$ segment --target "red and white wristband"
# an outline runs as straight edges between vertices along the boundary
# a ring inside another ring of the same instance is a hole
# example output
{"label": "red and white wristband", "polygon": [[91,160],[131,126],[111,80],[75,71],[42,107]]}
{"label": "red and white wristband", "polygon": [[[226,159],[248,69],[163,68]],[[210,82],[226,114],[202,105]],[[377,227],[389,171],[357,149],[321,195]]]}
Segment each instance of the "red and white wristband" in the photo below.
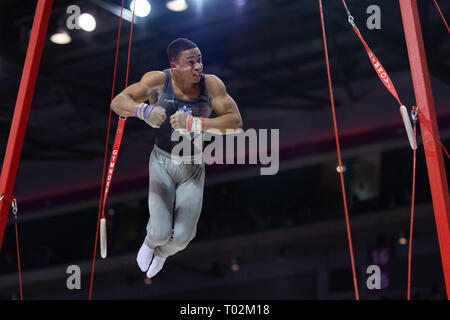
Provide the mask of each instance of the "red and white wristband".
{"label": "red and white wristband", "polygon": [[203,130],[204,124],[204,118],[202,117],[193,117],[192,115],[188,114],[187,119],[186,128],[188,132],[193,132],[196,134],[201,134]]}

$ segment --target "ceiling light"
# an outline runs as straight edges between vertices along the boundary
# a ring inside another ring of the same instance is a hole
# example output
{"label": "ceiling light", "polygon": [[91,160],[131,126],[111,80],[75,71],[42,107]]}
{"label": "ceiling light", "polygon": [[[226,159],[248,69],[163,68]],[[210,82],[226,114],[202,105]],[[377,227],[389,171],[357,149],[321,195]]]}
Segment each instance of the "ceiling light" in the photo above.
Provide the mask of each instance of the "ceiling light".
{"label": "ceiling light", "polygon": [[172,1],[168,1],[166,5],[169,10],[177,12],[185,11],[188,7],[188,6],[185,0],[170,0]]}
{"label": "ceiling light", "polygon": [[59,31],[61,32],[57,32],[50,37],[50,41],[51,41],[56,44],[61,44],[61,45],[70,43],[71,42],[71,38],[68,33],[64,31]]}
{"label": "ceiling light", "polygon": [[88,32],[89,32],[93,31],[96,27],[96,23],[95,18],[91,15],[87,13],[82,13],[84,14],[81,14],[78,20],[79,26],[84,30]]}
{"label": "ceiling light", "polygon": [[339,174],[341,171],[344,172],[346,171],[346,168],[344,164],[342,167],[342,171],[341,168],[339,165],[336,167],[336,170]]}
{"label": "ceiling light", "polygon": [[136,0],[136,3],[135,8],[134,5],[135,1],[133,0],[130,5],[130,10],[133,11],[133,7],[134,9],[136,17],[137,16],[142,17],[146,17],[151,11],[151,7],[150,3],[146,0]]}

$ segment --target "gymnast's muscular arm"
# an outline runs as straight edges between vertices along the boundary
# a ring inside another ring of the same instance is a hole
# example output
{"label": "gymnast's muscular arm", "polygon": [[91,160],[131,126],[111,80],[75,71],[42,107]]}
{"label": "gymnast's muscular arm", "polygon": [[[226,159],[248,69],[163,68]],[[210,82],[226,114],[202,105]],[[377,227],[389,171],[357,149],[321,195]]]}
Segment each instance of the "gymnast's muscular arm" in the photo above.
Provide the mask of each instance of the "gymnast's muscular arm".
{"label": "gymnast's muscular arm", "polygon": [[[151,103],[157,102],[157,96],[165,82],[166,74],[160,71],[150,71],[143,75],[140,81],[129,86],[113,99],[111,106],[112,110],[121,117],[135,117],[135,110],[137,105],[149,99]],[[160,107],[154,107],[159,108],[164,109]]]}
{"label": "gymnast's muscular arm", "polygon": [[[212,118],[205,118],[203,130],[206,131],[219,130],[221,134],[232,133],[237,133],[242,131],[243,123],[237,104],[227,92],[224,84],[221,79],[214,75],[206,75],[205,80],[206,88],[212,101],[212,106],[214,110],[218,115],[218,117]],[[229,129],[228,132],[225,130]]]}

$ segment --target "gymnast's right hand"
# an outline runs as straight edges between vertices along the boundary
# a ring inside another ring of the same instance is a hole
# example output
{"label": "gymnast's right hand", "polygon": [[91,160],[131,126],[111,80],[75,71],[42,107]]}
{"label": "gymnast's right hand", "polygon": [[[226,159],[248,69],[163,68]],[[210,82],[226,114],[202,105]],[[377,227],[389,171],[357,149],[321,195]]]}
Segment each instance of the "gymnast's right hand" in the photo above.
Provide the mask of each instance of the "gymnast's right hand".
{"label": "gymnast's right hand", "polygon": [[143,103],[141,103],[136,107],[135,112],[136,117],[143,120],[152,127],[155,128],[159,128],[164,121],[166,120],[166,116],[165,109],[159,106],[150,105]]}

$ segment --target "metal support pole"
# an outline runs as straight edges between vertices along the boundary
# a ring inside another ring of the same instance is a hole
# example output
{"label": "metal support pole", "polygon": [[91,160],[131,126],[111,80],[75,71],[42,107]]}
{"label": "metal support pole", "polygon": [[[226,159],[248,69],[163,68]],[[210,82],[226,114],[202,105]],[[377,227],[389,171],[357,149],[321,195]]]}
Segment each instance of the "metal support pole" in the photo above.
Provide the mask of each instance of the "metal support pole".
{"label": "metal support pole", "polygon": [[399,0],[409,58],[416,101],[419,113],[420,125],[427,166],[438,237],[439,242],[447,295],[450,300],[450,204],[448,187],[444,163],[440,141],[439,132],[430,81],[419,16],[416,0]]}
{"label": "metal support pole", "polygon": [[0,196],[5,195],[4,199],[0,202],[0,249],[1,249],[12,195],[25,133],[30,109],[35,86],[42,53],[47,31],[48,24],[53,0],[38,0],[33,24],[20,84],[7,146],[0,178]]}

